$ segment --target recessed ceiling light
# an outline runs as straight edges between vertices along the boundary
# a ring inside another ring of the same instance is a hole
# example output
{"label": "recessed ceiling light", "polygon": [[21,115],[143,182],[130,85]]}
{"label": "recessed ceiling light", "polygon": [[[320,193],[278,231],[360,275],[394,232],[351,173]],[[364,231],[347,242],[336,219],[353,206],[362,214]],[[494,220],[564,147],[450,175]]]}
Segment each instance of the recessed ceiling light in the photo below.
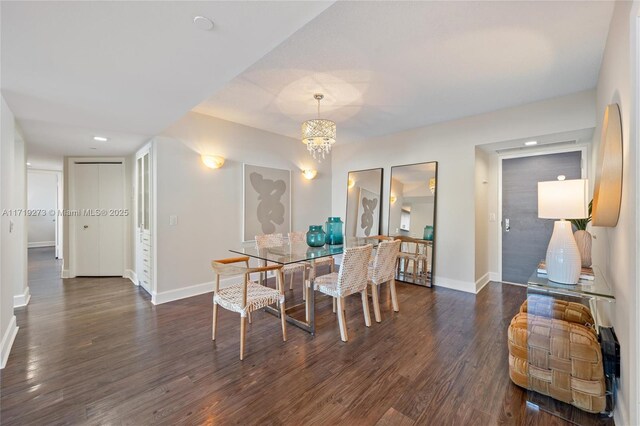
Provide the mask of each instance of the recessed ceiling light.
{"label": "recessed ceiling light", "polygon": [[206,31],[210,30],[213,28],[214,24],[212,20],[206,17],[202,16],[198,16],[194,17],[193,22],[199,29]]}
{"label": "recessed ceiling light", "polygon": [[31,166],[31,163],[29,162],[26,163],[27,166]]}
{"label": "recessed ceiling light", "polygon": [[537,141],[528,141],[523,144],[527,146],[532,146],[537,145]]}
{"label": "recessed ceiling light", "polygon": [[94,138],[92,138],[96,141],[105,142],[109,139],[108,138],[100,136],[94,136]]}

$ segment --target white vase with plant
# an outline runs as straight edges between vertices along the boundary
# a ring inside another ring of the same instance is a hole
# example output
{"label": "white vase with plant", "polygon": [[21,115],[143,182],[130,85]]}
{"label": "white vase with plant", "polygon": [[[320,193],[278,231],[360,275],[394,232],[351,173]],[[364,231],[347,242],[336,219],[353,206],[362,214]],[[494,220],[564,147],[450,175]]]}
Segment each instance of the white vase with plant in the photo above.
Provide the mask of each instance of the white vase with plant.
{"label": "white vase with plant", "polygon": [[577,230],[575,231],[574,235],[581,257],[582,267],[590,267],[592,264],[591,254],[592,244],[592,236],[586,229],[588,224],[592,218],[592,200],[588,206],[588,217],[581,219],[570,219],[569,221],[574,225]]}

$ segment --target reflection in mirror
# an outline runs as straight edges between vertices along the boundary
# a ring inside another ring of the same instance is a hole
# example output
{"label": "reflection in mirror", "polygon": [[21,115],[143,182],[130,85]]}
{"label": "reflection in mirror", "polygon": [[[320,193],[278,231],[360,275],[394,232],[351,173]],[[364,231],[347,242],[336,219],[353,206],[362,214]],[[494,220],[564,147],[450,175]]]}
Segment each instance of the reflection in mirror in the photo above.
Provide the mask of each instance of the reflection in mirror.
{"label": "reflection in mirror", "polygon": [[391,187],[389,199],[389,211],[388,234],[393,237],[402,241],[396,272],[396,279],[402,281],[431,287],[434,265],[434,253],[437,183],[437,161],[410,165],[391,167]]}
{"label": "reflection in mirror", "polygon": [[381,207],[381,200],[383,176],[383,169],[380,168],[365,170],[349,172],[347,186],[347,208],[345,220],[345,236],[350,237],[364,237],[380,235]]}

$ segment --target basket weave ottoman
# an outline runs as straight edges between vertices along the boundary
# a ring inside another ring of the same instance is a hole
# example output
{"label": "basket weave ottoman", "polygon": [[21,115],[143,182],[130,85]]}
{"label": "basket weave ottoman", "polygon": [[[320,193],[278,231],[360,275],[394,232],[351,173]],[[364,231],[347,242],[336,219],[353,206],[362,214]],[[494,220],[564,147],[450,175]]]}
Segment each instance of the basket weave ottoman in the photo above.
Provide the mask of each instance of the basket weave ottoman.
{"label": "basket weave ottoman", "polygon": [[[592,327],[593,320],[588,308],[576,303],[554,300],[544,297],[530,297],[529,302],[522,305],[521,310],[512,320],[508,330],[509,370],[511,380],[517,385],[543,394],[573,405],[587,412],[598,413],[604,411],[606,404],[605,393],[606,389],[601,350],[597,337]],[[573,318],[576,322],[568,321]]]}

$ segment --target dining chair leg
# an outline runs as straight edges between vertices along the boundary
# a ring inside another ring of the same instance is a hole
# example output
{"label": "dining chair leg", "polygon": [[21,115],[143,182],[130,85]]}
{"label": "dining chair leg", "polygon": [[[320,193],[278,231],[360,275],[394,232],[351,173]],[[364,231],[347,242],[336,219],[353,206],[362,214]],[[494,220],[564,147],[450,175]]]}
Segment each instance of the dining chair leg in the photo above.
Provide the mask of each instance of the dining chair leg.
{"label": "dining chair leg", "polygon": [[252,324],[252,319],[251,312],[248,312],[248,320],[249,324]]}
{"label": "dining chair leg", "polygon": [[292,271],[290,274],[289,290],[293,290],[293,281],[295,273],[295,272]]}
{"label": "dining chair leg", "polygon": [[280,304],[281,323],[282,327],[283,341],[287,341],[286,328],[286,317],[285,306],[285,302],[284,302]]}
{"label": "dining chair leg", "polygon": [[379,295],[375,284],[371,284],[372,300],[374,312],[375,322],[380,323],[381,321],[381,316],[379,302]]}
{"label": "dining chair leg", "polygon": [[399,307],[396,289],[396,283],[395,279],[391,279],[389,284],[390,286],[391,296],[393,309],[395,312],[399,312]]}
{"label": "dining chair leg", "polygon": [[333,309],[333,313],[336,313],[337,311],[336,304],[337,306],[337,301],[335,297],[332,298],[333,302],[332,301]]}
{"label": "dining chair leg", "polygon": [[246,323],[246,318],[245,316],[241,316],[241,321],[240,326],[241,324],[240,331],[240,360],[243,360],[244,354],[245,341]]}
{"label": "dining chair leg", "polygon": [[217,303],[214,303],[213,306],[213,311],[212,330],[212,340],[215,340],[216,335],[217,319],[218,307]]}
{"label": "dining chair leg", "polygon": [[[369,327],[371,326],[371,321],[369,307],[368,302],[367,289],[366,285],[364,289],[361,293],[365,323],[366,326]],[[374,294],[375,293],[375,289],[373,289]],[[375,306],[374,304],[374,308],[375,310]]]}
{"label": "dining chair leg", "polygon": [[344,307],[344,298],[341,297],[337,298],[338,319],[341,338],[342,341],[347,342],[348,338],[346,326],[346,321]]}

